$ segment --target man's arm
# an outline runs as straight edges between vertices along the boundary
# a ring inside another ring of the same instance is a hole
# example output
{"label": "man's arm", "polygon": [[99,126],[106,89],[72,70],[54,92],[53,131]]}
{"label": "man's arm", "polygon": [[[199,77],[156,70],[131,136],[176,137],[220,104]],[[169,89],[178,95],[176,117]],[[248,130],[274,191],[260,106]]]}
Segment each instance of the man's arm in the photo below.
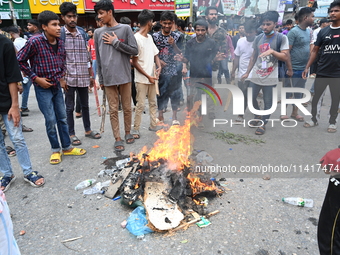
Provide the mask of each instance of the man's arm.
{"label": "man's arm", "polygon": [[138,62],[138,57],[134,56],[133,58],[132,56],[132,62],[134,67],[142,74],[146,77],[147,77],[150,83],[154,84],[155,82],[155,77],[153,77],[147,74],[144,70],[140,65]]}
{"label": "man's arm", "polygon": [[158,54],[154,56],[154,60],[156,64],[157,68],[156,70],[157,78],[158,78],[161,72],[161,68],[162,69],[160,60]]}
{"label": "man's arm", "polygon": [[117,50],[129,55],[138,55],[138,48],[137,43],[134,36],[130,28],[129,30],[124,30],[128,33],[127,40],[128,38],[127,43],[119,41],[119,39],[115,33],[113,31],[111,34],[107,33],[104,34],[102,40],[104,40],[105,45],[106,44],[110,44]]}
{"label": "man's arm", "polygon": [[22,72],[27,75],[27,76],[33,80],[36,78],[37,78],[37,76],[32,70],[28,63],[28,61],[32,56],[37,54],[34,45],[34,43],[32,43],[32,40],[28,40],[30,41],[27,41],[23,48],[19,51],[17,55],[17,59],[19,63],[19,66]]}
{"label": "man's arm", "polygon": [[239,63],[240,57],[236,55],[235,56],[235,57],[233,61],[233,64],[231,74],[231,79],[234,80],[235,78],[235,73],[236,69],[240,68],[239,67]]}
{"label": "man's arm", "polygon": [[20,120],[20,116],[18,98],[18,90],[16,81],[8,84],[12,102],[11,107],[8,112],[8,120],[9,120],[13,119],[14,125],[15,127],[19,127]]}
{"label": "man's arm", "polygon": [[306,79],[307,78],[308,70],[312,64],[313,64],[317,57],[320,46],[318,46],[314,45],[312,52],[311,51],[310,57],[304,70],[302,74],[302,78]]}

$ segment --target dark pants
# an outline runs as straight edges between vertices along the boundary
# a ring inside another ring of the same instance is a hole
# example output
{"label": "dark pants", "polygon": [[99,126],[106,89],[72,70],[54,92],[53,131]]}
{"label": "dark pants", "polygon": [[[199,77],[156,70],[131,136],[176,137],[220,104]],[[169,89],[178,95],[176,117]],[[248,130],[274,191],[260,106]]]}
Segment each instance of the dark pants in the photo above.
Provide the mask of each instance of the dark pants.
{"label": "dark pants", "polygon": [[159,111],[166,109],[167,104],[170,97],[171,102],[172,110],[176,112],[178,108],[180,103],[180,97],[179,84],[178,79],[182,79],[182,76],[174,75],[175,76],[160,75],[159,80],[159,88],[160,96],[157,96],[157,100],[158,108]]}
{"label": "dark pants", "polygon": [[[317,236],[320,255],[339,255],[340,253],[340,199],[339,201],[340,193],[340,185],[336,186],[334,181],[333,183],[331,178],[329,182],[328,187],[324,201],[321,210],[318,225]],[[340,181],[340,178],[335,179],[334,177],[335,181]]]}
{"label": "dark pants", "polygon": [[247,90],[250,84],[250,81],[248,80],[243,81],[245,82],[239,81],[238,82],[238,86],[241,90],[244,96],[244,110],[246,110],[247,106],[248,97],[247,96]]}
{"label": "dark pants", "polygon": [[75,102],[75,94],[76,90],[79,97],[81,106],[82,114],[83,125],[86,132],[91,130],[90,116],[89,116],[88,87],[68,87],[68,90],[65,94],[65,101],[66,107],[67,121],[69,129],[69,134],[70,136],[75,135],[74,124],[74,115],[73,117]]}
{"label": "dark pants", "polygon": [[329,124],[336,124],[336,119],[338,115],[338,109],[340,98],[340,88],[339,84],[340,82],[340,78],[333,78],[325,77],[318,75],[316,76],[314,88],[315,93],[312,100],[312,120],[313,122],[317,122],[317,108],[318,102],[321,96],[328,85],[329,85],[331,97],[331,105],[330,112]]}

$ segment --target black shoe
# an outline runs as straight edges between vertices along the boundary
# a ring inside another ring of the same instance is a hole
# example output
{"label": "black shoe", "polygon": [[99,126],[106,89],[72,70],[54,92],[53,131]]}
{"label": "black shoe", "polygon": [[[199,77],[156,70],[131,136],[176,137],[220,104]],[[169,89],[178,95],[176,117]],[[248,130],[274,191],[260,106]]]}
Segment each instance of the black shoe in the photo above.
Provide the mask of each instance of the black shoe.
{"label": "black shoe", "polygon": [[29,112],[31,111],[27,108],[21,108],[21,112]]}
{"label": "black shoe", "polygon": [[25,112],[21,112],[21,117],[25,117],[29,116],[29,114]]}

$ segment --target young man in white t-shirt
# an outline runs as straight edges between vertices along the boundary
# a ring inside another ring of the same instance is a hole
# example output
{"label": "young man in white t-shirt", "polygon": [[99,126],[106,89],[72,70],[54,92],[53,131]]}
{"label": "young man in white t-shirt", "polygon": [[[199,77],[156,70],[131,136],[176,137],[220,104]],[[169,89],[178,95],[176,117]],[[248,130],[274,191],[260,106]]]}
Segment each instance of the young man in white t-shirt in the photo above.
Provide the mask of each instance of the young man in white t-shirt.
{"label": "young man in white t-shirt", "polygon": [[[135,74],[135,81],[137,93],[137,103],[134,122],[134,127],[131,133],[135,139],[140,139],[140,130],[141,118],[144,108],[146,95],[148,98],[149,104],[150,124],[149,131],[156,131],[160,129],[156,125],[157,104],[155,82],[157,80],[161,70],[160,60],[158,56],[159,51],[153,41],[152,36],[148,34],[151,30],[154,17],[154,13],[148,9],[144,9],[138,16],[138,20],[140,24],[140,30],[134,35],[138,46],[138,54],[132,58],[133,65],[136,69]],[[155,70],[154,62],[157,66],[157,69]]]}
{"label": "young man in white t-shirt", "polygon": [[[252,46],[253,46],[253,42],[256,36],[257,28],[256,23],[250,21],[245,24],[245,37],[240,38],[237,43],[237,46],[234,52],[235,56],[231,73],[232,80],[236,79],[235,78],[235,72],[238,68],[238,87],[242,90],[244,97],[244,111],[247,107],[247,89],[249,86],[250,80],[241,81],[241,77],[246,73],[249,62],[254,50]],[[237,122],[243,122],[243,115],[238,115]],[[250,79],[251,77],[251,72],[247,78]]]}

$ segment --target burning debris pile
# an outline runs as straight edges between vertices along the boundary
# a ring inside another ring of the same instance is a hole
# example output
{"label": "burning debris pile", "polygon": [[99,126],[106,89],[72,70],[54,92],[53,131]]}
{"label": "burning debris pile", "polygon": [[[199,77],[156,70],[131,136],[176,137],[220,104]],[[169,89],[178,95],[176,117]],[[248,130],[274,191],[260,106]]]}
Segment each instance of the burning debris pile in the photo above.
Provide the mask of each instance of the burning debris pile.
{"label": "burning debris pile", "polygon": [[194,163],[191,156],[191,147],[193,140],[190,134],[190,119],[187,119],[184,126],[172,126],[167,130],[161,130],[156,133],[160,137],[149,152],[146,147],[137,155],[131,154],[129,158],[122,159],[104,163],[108,165],[114,163],[118,166],[111,176],[112,181],[105,193],[105,197],[114,198],[119,192],[123,204],[132,205],[141,200],[145,208],[148,221],[148,225],[152,230],[160,232],[179,229],[201,220],[201,216],[205,215],[210,216],[215,214],[219,211],[209,214],[207,209],[208,201],[207,197],[211,198],[221,195],[224,191],[217,181],[212,180],[208,177],[197,176],[193,175],[191,167]]}

